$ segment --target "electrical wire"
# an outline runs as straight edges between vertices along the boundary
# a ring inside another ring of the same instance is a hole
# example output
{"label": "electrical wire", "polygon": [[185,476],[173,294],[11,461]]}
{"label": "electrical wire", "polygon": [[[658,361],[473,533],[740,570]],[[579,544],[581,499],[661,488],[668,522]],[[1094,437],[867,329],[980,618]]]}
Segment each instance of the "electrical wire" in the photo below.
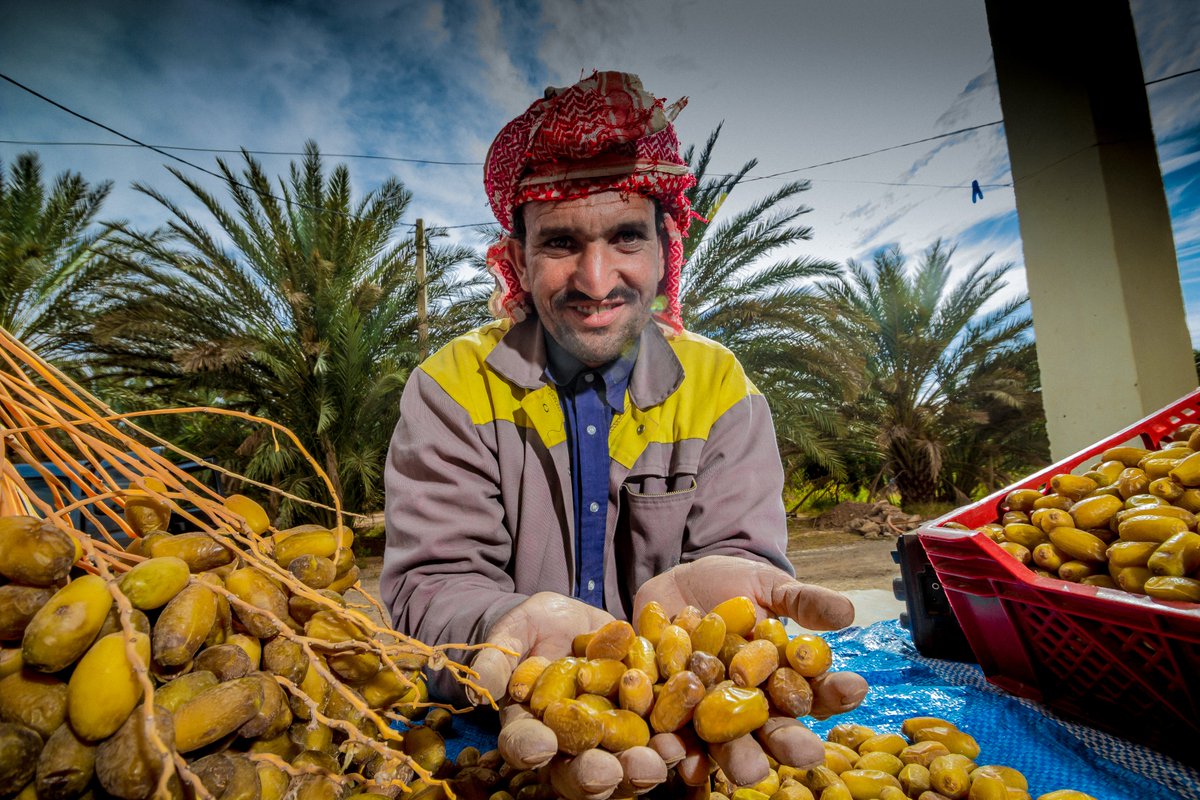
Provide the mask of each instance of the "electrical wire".
{"label": "electrical wire", "polygon": [[[126,140],[129,144],[94,142],[56,142],[13,140],[0,140],[0,143],[45,146],[96,146],[145,148],[223,181],[230,179],[226,176],[175,155],[169,151],[224,153],[245,153],[255,155],[301,156],[305,154],[291,151],[243,150],[148,144],[71,109],[0,72],[0,78],[67,113]],[[1003,120],[997,120],[839,158],[758,176],[742,177],[741,184],[771,179],[860,159],[886,152],[943,139],[1003,124]],[[447,166],[483,166],[482,162],[448,161],[369,154],[328,153],[329,157],[381,160],[406,163]],[[817,179],[823,182],[840,182],[947,189],[966,188],[966,185],[946,185],[857,180]],[[1167,75],[1145,82],[1146,87],[1191,74],[1200,73],[1200,67]],[[272,199],[322,213],[343,213],[310,206],[300,202],[267,194]],[[464,228],[476,228],[496,224],[491,222],[438,226],[444,230]],[[1014,183],[982,184],[987,188],[1010,188]],[[733,177],[726,173],[713,173],[713,177]],[[238,186],[253,191],[252,187],[233,181]],[[414,228],[414,223],[402,223]]]}
{"label": "electrical wire", "polygon": [[[126,140],[131,144],[90,142],[40,142],[16,140],[0,140],[5,143],[27,145],[138,147],[145,148],[222,180],[224,176],[173,154],[170,150],[194,152],[238,153],[242,150],[148,144],[75,111],[0,72],[0,78],[74,116]],[[880,153],[963,134],[971,131],[1002,124],[1002,121],[994,121],[833,160],[766,175],[742,178],[741,184],[779,177],[816,168],[863,158]],[[482,166],[482,162],[441,161],[369,154],[343,154],[329,153],[330,157],[372,159],[421,164],[457,166]],[[287,151],[245,150],[248,154],[298,156],[305,154]],[[449,227],[478,227],[487,223],[474,223]],[[312,208],[293,200],[294,205],[319,211],[328,210]],[[731,177],[727,174],[715,173],[713,177]],[[960,186],[938,186],[935,188],[964,188]],[[288,200],[270,195],[282,203]],[[898,185],[888,182],[878,182],[882,185]]]}
{"label": "electrical wire", "polygon": [[[229,179],[228,177],[170,153],[154,145],[148,144],[89,117],[73,110],[58,102],[17,81],[4,73],[0,73],[0,78],[67,113],[111,133],[136,145],[145,148],[204,173],[224,181]],[[326,209],[312,207],[297,201],[289,201],[294,205],[310,210],[325,212]],[[236,185],[253,192],[258,192],[252,187],[233,181]],[[288,199],[267,195],[273,199],[287,203]]]}
{"label": "electrical wire", "polygon": [[[353,215],[335,210],[311,206],[302,202],[259,191],[230,177],[206,168],[175,155],[155,145],[148,144],[78,112],[56,101],[17,81],[4,73],[0,73],[0,78],[67,113],[111,133],[140,147],[145,148],[223,181],[227,181],[239,187],[282,203],[321,213],[330,213],[352,219]],[[414,223],[402,223],[412,227],[416,228]]]}
{"label": "electrical wire", "polygon": [[[91,147],[140,148],[140,145],[116,142],[26,140],[0,139],[0,144],[8,144],[26,146],[84,146]],[[963,184],[950,185],[908,182],[823,178],[809,179],[818,183],[840,183],[946,189],[969,188]],[[363,154],[323,153],[323,155],[336,158],[352,158],[375,159],[424,164],[459,166],[482,166],[482,162],[434,161],[430,160]],[[155,146],[165,150],[185,150],[199,152],[224,153],[244,153],[256,155],[304,156],[304,153],[287,151],[239,150],[213,148],[187,147],[160,144]],[[1002,188],[1012,186],[1006,183],[980,184],[985,188]],[[478,225],[495,223],[475,223],[450,227],[474,227]],[[725,174],[715,174],[714,177],[725,177]]]}
{"label": "electrical wire", "polygon": [[962,134],[985,128],[1003,124],[1003,120],[998,120],[920,139],[877,149],[867,152],[787,170],[743,179],[742,183],[746,183],[789,175],[795,173],[855,160],[877,154]]}
{"label": "electrical wire", "polygon": [[1198,73],[1200,73],[1200,67],[1198,67],[1169,75],[1148,81],[1144,85],[1149,86],[1183,76]]}

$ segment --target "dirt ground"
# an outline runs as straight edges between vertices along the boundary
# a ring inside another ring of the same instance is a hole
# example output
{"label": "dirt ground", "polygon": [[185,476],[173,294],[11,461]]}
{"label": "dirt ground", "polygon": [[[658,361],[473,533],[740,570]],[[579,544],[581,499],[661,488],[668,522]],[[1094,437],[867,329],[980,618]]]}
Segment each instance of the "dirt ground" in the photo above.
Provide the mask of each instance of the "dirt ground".
{"label": "dirt ground", "polygon": [[[891,591],[893,577],[900,576],[899,568],[890,557],[895,548],[895,539],[867,540],[857,533],[814,529],[802,520],[794,520],[789,523],[788,557],[794,565],[799,579],[840,591],[859,589],[877,589]],[[378,582],[382,559],[376,556],[359,557],[360,576],[364,589],[378,599]]]}
{"label": "dirt ground", "polygon": [[796,569],[797,577],[801,580],[841,591],[867,589],[892,590],[892,579],[900,575],[899,566],[891,559],[897,541],[893,538],[869,540],[858,534],[840,530],[835,531],[814,529],[798,524],[792,524],[789,531],[788,557]]}

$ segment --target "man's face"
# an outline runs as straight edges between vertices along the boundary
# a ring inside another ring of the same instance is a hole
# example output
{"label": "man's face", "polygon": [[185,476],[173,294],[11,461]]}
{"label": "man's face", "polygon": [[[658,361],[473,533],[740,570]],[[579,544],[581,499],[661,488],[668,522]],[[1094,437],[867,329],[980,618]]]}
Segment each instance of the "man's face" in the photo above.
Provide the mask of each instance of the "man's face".
{"label": "man's face", "polygon": [[649,319],[665,267],[663,248],[655,227],[655,204],[646,197],[609,191],[570,201],[532,202],[523,207],[526,232],[524,244],[513,241],[509,253],[523,289],[529,292],[544,326],[563,348],[589,367],[596,367],[616,359],[627,345],[638,336]]}

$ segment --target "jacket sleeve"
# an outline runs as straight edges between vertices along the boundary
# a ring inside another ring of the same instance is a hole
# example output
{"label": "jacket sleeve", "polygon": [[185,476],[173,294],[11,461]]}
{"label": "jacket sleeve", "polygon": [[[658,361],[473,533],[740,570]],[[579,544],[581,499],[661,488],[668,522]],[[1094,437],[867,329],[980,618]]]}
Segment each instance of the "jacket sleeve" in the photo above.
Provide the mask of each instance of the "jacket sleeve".
{"label": "jacket sleeve", "polygon": [[[381,596],[396,629],[432,646],[452,642],[474,644],[483,640],[496,620],[527,597],[514,592],[514,583],[505,568],[513,550],[499,495],[499,473],[494,441],[489,442],[490,427],[474,425],[468,414],[425,371],[417,370],[410,378],[402,394],[400,418],[391,441],[384,477],[386,493],[386,541],[380,585]],[[431,673],[430,692],[450,702],[460,702],[464,695],[444,671]],[[450,652],[452,659],[463,662],[463,653]]]}
{"label": "jacket sleeve", "polygon": [[682,561],[693,561],[707,555],[726,555],[744,557],[772,564],[794,576],[795,570],[787,556],[787,528],[782,496],[784,477],[770,412],[764,397],[755,391],[741,398],[720,416],[711,428],[698,466],[696,497],[689,515],[683,543]]}

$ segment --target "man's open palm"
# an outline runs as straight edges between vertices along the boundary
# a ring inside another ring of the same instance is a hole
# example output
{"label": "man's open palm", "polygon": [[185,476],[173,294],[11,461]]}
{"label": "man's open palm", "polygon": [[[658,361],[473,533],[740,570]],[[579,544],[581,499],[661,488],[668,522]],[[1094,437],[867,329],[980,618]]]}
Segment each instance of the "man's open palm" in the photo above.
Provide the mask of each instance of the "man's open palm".
{"label": "man's open palm", "polygon": [[474,660],[472,666],[479,674],[478,682],[498,701],[503,697],[513,670],[520,661],[531,656],[543,656],[552,660],[572,655],[572,640],[578,635],[594,631],[614,619],[608,612],[555,592],[540,592],[519,604],[498,620],[489,632],[488,643],[516,652],[518,657],[509,656],[497,649],[483,649]]}

